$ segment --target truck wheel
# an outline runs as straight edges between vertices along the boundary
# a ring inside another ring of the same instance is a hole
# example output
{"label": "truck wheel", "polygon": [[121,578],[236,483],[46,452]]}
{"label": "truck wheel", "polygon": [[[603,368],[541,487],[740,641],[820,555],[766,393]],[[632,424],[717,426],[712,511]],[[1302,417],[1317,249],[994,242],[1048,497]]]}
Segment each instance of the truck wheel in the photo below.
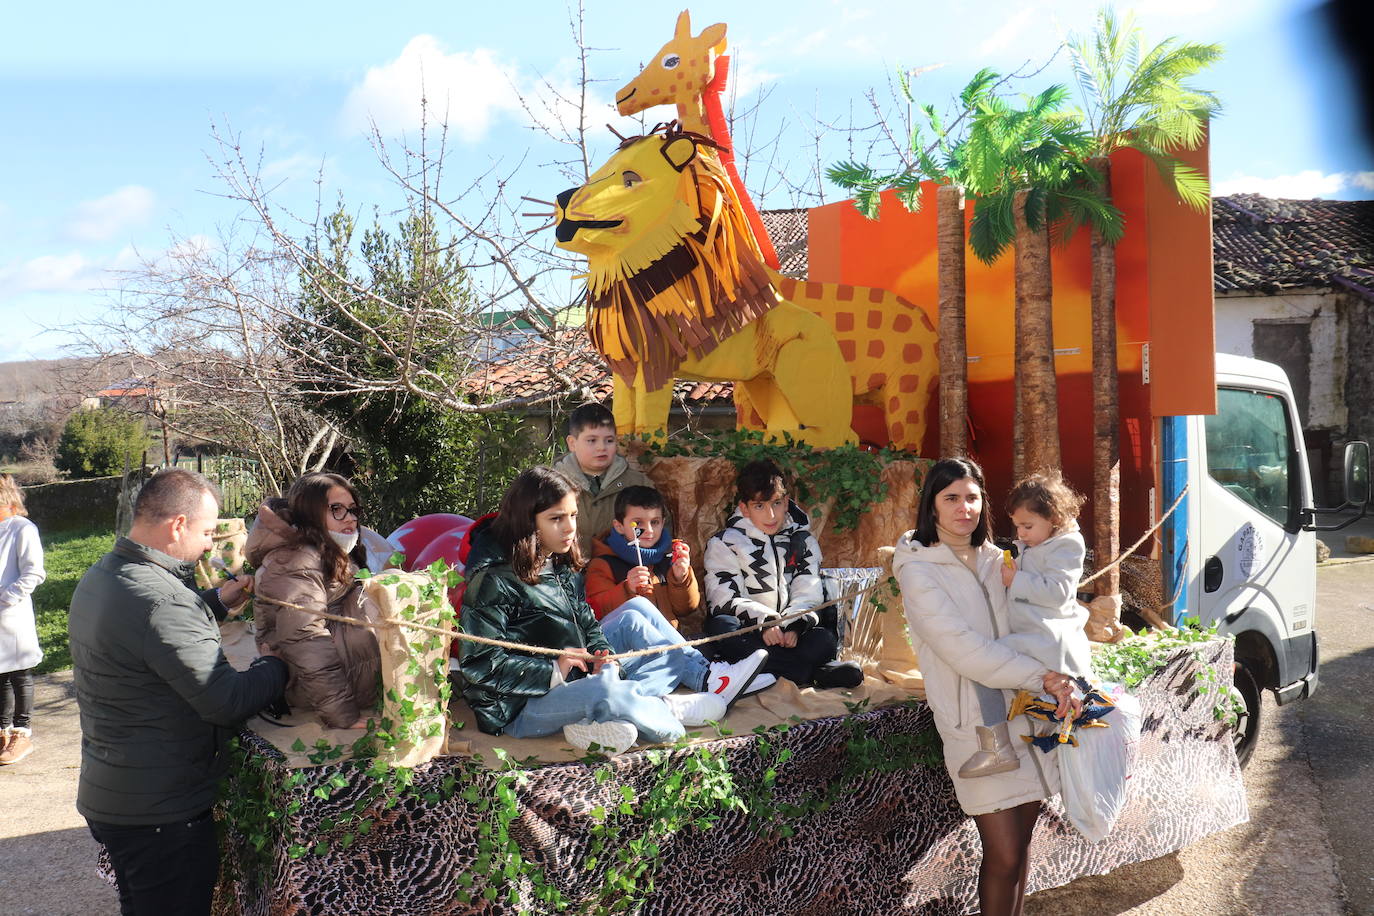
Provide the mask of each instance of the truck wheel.
{"label": "truck wheel", "polygon": [[1262,718],[1262,694],[1252,669],[1242,661],[1234,665],[1233,685],[1232,689],[1236,698],[1244,706],[1244,711],[1238,713],[1238,720],[1234,734],[1235,749],[1239,763],[1242,768],[1246,767],[1259,740]]}

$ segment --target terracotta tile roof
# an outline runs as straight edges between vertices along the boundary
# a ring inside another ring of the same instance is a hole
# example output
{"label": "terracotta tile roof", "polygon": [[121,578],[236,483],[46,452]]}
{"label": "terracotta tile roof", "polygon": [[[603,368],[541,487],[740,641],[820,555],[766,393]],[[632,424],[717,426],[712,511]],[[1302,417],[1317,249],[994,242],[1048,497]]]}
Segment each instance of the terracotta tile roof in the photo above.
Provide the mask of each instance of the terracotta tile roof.
{"label": "terracotta tile roof", "polygon": [[764,210],[760,215],[778,256],[782,273],[799,278],[805,278],[808,270],[808,252],[809,210],[803,208],[784,210]]}
{"label": "terracotta tile roof", "polygon": [[[584,326],[559,329],[553,346],[542,337],[532,334],[524,341],[505,350],[466,380],[466,388],[472,395],[488,399],[514,398],[533,399],[561,386],[564,378],[572,384],[575,394],[600,401],[608,399],[611,394],[611,376],[600,356],[592,349]],[[674,398],[697,407],[731,404],[733,387],[731,383],[708,383],[680,380],[675,383]]]}
{"label": "terracotta tile roof", "polygon": [[1214,289],[1218,291],[1249,291],[1271,293],[1290,288],[1342,286],[1374,299],[1374,201],[1342,201],[1271,199],[1252,193],[1213,199]]}

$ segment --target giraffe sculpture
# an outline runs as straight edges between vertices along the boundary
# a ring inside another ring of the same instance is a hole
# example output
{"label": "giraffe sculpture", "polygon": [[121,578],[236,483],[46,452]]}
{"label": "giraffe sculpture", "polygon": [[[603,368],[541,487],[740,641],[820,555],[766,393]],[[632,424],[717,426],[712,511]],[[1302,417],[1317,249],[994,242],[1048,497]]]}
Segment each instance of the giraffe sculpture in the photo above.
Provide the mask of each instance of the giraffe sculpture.
{"label": "giraffe sculpture", "polygon": [[[684,130],[708,136],[723,149],[705,154],[719,156],[747,218],[771,281],[781,298],[801,306],[827,320],[850,369],[854,404],[872,404],[881,410],[889,443],[896,447],[919,451],[926,428],[926,412],[939,387],[936,333],[924,310],[886,290],[837,284],[802,281],[778,273],[778,260],[757,212],[734,167],[728,130],[719,102],[728,72],[725,23],[715,23],[693,37],[689,12],[684,10],[678,17],[673,36],[637,76],[616,93],[618,112],[626,117],[656,105],[674,104]],[[735,403],[741,424],[761,429],[764,421],[751,400],[746,386],[735,386]]]}

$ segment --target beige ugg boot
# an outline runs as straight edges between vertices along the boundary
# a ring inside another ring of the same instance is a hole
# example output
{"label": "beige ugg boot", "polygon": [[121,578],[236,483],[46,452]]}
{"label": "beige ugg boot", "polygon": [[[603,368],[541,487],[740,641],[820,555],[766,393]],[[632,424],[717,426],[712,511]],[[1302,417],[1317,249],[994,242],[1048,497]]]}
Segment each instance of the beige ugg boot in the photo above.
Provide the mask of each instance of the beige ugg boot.
{"label": "beige ugg boot", "polygon": [[960,768],[958,775],[963,778],[974,778],[1008,772],[1018,769],[1020,762],[1011,743],[1007,723],[1003,722],[991,727],[979,726],[975,727],[980,749],[971,756]]}

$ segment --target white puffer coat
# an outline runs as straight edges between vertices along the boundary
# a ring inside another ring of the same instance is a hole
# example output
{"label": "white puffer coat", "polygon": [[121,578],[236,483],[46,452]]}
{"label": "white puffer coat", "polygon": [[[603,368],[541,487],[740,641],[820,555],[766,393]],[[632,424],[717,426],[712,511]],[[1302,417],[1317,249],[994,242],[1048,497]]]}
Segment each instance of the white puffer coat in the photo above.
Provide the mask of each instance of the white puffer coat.
{"label": "white puffer coat", "polygon": [[959,767],[978,749],[975,727],[982,723],[973,682],[1000,689],[1040,691],[1047,666],[996,641],[1009,632],[1006,592],[1000,580],[1001,550],[988,542],[977,549],[977,576],[944,544],[923,545],[908,531],[897,543],[892,568],[901,588],[906,616],[930,706],[944,746],[945,760],[962,809],[970,815],[989,813],[1049,797],[1059,791],[1059,772],[1054,755],[1033,751],[1019,736],[1033,731],[1026,716],[1009,723],[1013,745],[1022,763],[1014,772],[967,779],[957,776]]}
{"label": "white puffer coat", "polygon": [[1015,650],[1032,656],[1052,670],[1080,677],[1090,676],[1091,651],[1084,627],[1089,616],[1088,610],[1076,600],[1077,585],[1082,573],[1086,544],[1075,525],[1033,547],[1017,541],[1019,551],[1018,570],[1008,591],[1010,623],[1013,633],[1002,641]]}
{"label": "white puffer coat", "polygon": [[43,658],[36,628],[35,614],[31,596],[35,588],[45,580],[44,556],[37,527],[25,517],[13,516],[0,522],[0,672],[20,671],[36,666]]}

